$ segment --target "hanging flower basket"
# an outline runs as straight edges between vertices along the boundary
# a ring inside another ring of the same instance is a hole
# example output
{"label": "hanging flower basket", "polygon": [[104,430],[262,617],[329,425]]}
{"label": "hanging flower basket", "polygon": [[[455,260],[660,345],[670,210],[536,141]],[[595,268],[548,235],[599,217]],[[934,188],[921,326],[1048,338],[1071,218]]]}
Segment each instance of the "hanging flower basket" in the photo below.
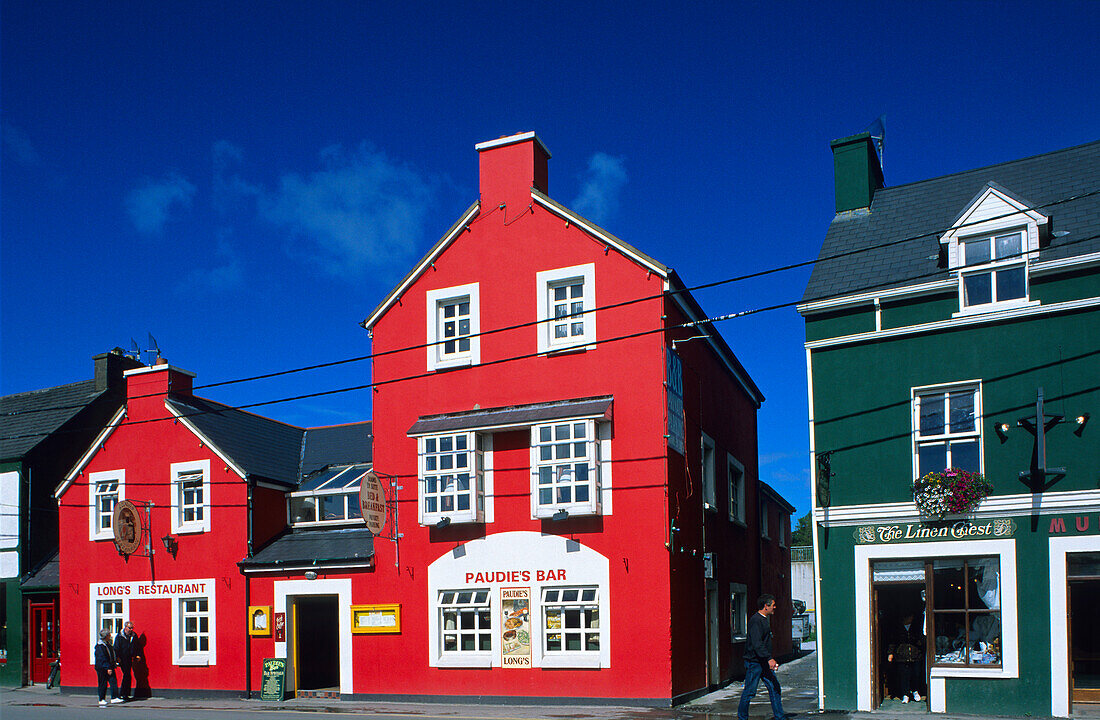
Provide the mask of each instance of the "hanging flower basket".
{"label": "hanging flower basket", "polygon": [[921,515],[941,520],[946,514],[965,514],[976,508],[993,490],[992,484],[987,481],[982,474],[953,468],[948,468],[941,472],[930,472],[918,479],[914,480],[912,486],[914,500]]}

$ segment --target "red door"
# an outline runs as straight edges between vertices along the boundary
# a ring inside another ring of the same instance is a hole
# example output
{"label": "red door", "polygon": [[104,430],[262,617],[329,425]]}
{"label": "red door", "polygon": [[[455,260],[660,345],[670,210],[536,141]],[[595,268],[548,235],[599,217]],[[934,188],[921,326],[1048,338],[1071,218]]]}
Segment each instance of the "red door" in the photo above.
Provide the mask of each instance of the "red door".
{"label": "red door", "polygon": [[50,663],[58,658],[59,639],[58,620],[55,603],[42,604],[30,603],[30,610],[31,621],[30,626],[30,651],[31,656],[30,671],[30,682],[35,683],[46,683],[50,670]]}

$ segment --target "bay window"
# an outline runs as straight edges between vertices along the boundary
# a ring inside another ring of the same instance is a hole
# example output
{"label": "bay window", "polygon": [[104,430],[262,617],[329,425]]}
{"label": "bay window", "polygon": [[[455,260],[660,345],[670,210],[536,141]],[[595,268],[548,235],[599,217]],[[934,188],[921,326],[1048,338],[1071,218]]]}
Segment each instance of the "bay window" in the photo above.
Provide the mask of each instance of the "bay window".
{"label": "bay window", "polygon": [[598,514],[601,507],[600,457],[601,451],[597,435],[597,426],[594,420],[573,420],[532,426],[532,468],[534,517],[546,518],[563,511],[571,515]]}
{"label": "bay window", "polygon": [[447,517],[450,522],[482,522],[484,518],[484,451],[485,437],[479,433],[467,431],[419,437],[419,519],[422,524],[433,524]]}

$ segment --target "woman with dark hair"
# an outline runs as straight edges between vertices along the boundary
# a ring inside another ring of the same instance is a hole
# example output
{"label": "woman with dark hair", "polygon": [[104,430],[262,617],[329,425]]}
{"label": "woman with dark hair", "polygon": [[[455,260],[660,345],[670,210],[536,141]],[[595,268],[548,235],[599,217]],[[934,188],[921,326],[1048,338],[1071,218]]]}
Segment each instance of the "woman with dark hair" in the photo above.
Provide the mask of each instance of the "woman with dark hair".
{"label": "woman with dark hair", "polygon": [[103,706],[107,705],[106,691],[109,684],[112,697],[111,704],[123,702],[118,693],[118,688],[115,670],[117,659],[111,641],[111,629],[104,628],[99,631],[98,640],[94,648],[95,666],[98,678],[98,705]]}

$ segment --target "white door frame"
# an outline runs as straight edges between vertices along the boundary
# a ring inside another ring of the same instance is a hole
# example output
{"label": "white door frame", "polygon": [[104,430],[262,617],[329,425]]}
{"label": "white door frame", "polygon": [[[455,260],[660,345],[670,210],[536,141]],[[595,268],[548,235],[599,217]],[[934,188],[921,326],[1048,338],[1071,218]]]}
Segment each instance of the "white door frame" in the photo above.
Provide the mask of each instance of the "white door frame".
{"label": "white door frame", "polygon": [[[351,579],[330,579],[275,581],[274,586],[274,613],[288,613],[288,598],[304,596],[325,595],[338,595],[338,603],[340,678],[340,695],[353,693],[353,672],[351,638]],[[287,658],[288,642],[275,642],[275,657]],[[291,618],[287,617],[287,636],[295,629],[291,627]]]}
{"label": "white door frame", "polygon": [[1049,542],[1050,606],[1049,612],[1051,639],[1050,651],[1051,673],[1051,715],[1055,717],[1068,717],[1070,708],[1069,685],[1069,667],[1068,624],[1069,598],[1067,592],[1067,553],[1100,551],[1100,535],[1088,536],[1050,537]]}

